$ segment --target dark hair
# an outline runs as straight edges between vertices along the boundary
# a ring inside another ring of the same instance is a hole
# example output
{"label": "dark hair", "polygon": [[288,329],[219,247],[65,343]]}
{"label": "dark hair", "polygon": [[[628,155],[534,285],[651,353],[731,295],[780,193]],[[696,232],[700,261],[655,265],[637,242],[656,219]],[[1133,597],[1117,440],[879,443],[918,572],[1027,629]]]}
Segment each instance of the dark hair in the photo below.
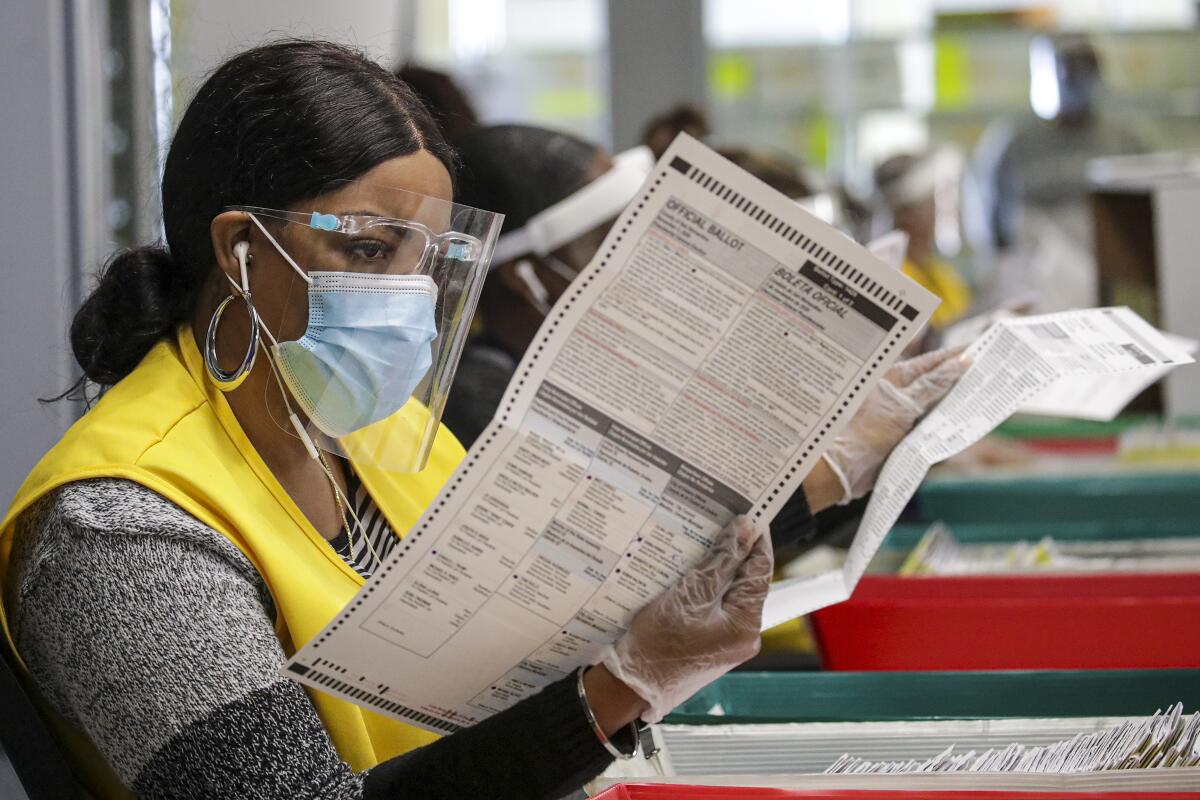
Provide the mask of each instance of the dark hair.
{"label": "dark hair", "polygon": [[773,188],[791,198],[801,198],[808,197],[815,193],[811,185],[799,168],[784,158],[768,153],[741,147],[731,146],[717,149],[719,154]]}
{"label": "dark hair", "polygon": [[[649,119],[643,127],[641,142],[651,147],[656,158],[660,157],[667,146],[681,132],[694,133],[701,137],[707,136],[712,130],[706,112],[700,107],[683,102]],[[665,142],[656,141],[660,134],[666,134]]]}
{"label": "dark hair", "polygon": [[900,179],[911,170],[918,161],[918,155],[911,153],[902,153],[890,157],[881,162],[875,167],[873,175],[876,187],[884,187]]}
{"label": "dark hair", "polygon": [[114,254],[100,272],[97,285],[73,318],[70,335],[73,351],[85,377],[63,396],[83,397],[87,380],[108,387],[130,373],[153,346],[193,314],[202,287],[216,265],[210,238],[210,221],[230,204],[286,208],[321,194],[335,179],[354,179],[386,160],[425,149],[440,159],[454,177],[455,157],[427,111],[411,90],[386,69],[351,49],[324,41],[285,40],[246,51],[223,64],[202,84],[183,116],[170,146],[162,179],[162,207],[166,244],[135,248]]}
{"label": "dark hair", "polygon": [[873,173],[876,191],[884,194],[886,203],[886,194],[920,163],[928,157],[928,153],[901,153],[888,158],[876,166]]}
{"label": "dark hair", "polygon": [[535,215],[570,195],[588,183],[588,174],[602,149],[570,134],[533,126],[512,124],[480,128],[454,142],[460,161],[456,201],[469,206],[491,210],[505,215],[502,232],[520,229]]}
{"label": "dark hair", "polygon": [[479,126],[478,115],[463,89],[446,73],[409,63],[401,67],[395,74],[414,91],[438,124],[445,138],[452,140],[465,135]]}

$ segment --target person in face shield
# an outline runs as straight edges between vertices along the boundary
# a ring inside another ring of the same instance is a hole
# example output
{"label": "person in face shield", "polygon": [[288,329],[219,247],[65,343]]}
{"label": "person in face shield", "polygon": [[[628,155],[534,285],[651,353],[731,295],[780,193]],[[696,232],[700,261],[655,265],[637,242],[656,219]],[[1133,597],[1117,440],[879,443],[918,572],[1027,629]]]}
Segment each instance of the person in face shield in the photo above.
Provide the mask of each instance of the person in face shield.
{"label": "person in face shield", "polygon": [[902,267],[903,273],[939,297],[942,302],[930,319],[933,330],[939,330],[960,319],[968,312],[972,301],[970,288],[953,265],[938,256],[935,243],[935,229],[937,218],[936,154],[929,153],[920,155],[904,154],[890,157],[875,169],[875,183],[881,202],[891,216],[893,227],[908,234],[907,249]]}
{"label": "person in face shield", "polygon": [[1104,86],[1099,54],[1085,37],[1076,35],[1036,36],[1030,46],[1030,101],[1036,118],[1016,124],[1009,120],[996,121],[984,133],[977,146],[968,189],[968,230],[980,252],[1006,251],[1022,244],[1031,234],[1030,227],[1050,223],[1082,249],[1091,251],[1091,236],[1086,204],[1088,160],[1100,157],[1145,152],[1146,144],[1133,129],[1099,114],[1098,101]]}
{"label": "person in face shield", "polygon": [[[461,161],[456,197],[464,204],[494,209],[505,215],[504,228],[477,308],[476,330],[466,345],[443,418],[464,444],[470,446],[491,420],[518,363],[551,308],[598,249],[617,215],[634,195],[651,167],[650,157],[640,150],[631,151],[618,170],[608,152],[569,134],[527,125],[503,125],[482,128],[454,143]],[[527,233],[538,230],[540,238],[533,243]]]}
{"label": "person in face shield", "polygon": [[85,381],[104,389],[100,398],[34,468],[0,524],[0,580],[5,641],[21,659],[26,679],[91,795],[277,798],[450,797],[553,798],[566,795],[636,746],[635,720],[655,721],[686,696],[754,653],[772,560],[769,538],[743,518],[732,520],[703,562],[636,616],[630,630],[592,665],[466,731],[441,739],[321,692],[304,690],[278,673],[287,656],[315,636],[347,603],[435,495],[465,453],[452,434],[430,417],[442,398],[485,266],[499,217],[452,202],[454,155],[411,90],[381,67],[340,45],[293,40],[249,50],[229,60],[204,82],[182,117],[165,164],[161,191],[166,244],[123,251],[111,259],[72,323],[71,341]]}

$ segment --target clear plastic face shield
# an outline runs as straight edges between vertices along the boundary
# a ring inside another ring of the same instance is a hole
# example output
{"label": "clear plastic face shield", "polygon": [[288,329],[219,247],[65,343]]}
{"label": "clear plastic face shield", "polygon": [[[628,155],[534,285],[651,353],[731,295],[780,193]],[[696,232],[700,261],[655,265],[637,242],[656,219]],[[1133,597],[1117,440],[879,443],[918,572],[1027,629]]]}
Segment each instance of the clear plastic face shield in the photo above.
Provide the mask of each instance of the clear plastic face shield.
{"label": "clear plastic face shield", "polygon": [[894,222],[901,209],[932,201],[934,243],[942,255],[956,255],[962,247],[960,228],[960,187],[965,167],[965,160],[960,152],[950,147],[941,147],[917,158],[904,174],[878,187],[882,199]]}
{"label": "clear plastic face shield", "polygon": [[268,401],[275,423],[300,437],[315,457],[318,449],[386,472],[417,472],[425,466],[470,325],[503,216],[412,192],[361,182],[339,182],[313,200],[313,209],[287,210],[240,206],[228,210],[243,211],[294,272],[275,331],[267,318],[260,323],[271,369],[283,393],[285,411]]}
{"label": "clear plastic face shield", "polygon": [[[638,192],[653,168],[655,159],[648,147],[638,146],[615,156],[611,168],[572,194],[533,216],[522,228],[504,233],[498,241],[492,261],[492,267],[520,258],[514,265],[515,275],[525,285],[528,301],[543,317],[548,316],[555,299],[538,275],[528,257],[536,255],[541,263],[569,285],[579,275],[579,269],[558,257],[554,252],[593,233],[604,223],[614,221]],[[603,235],[594,244],[597,250]]]}
{"label": "clear plastic face shield", "polygon": [[553,256],[554,251],[603,223],[615,219],[638,192],[653,168],[654,160],[649,148],[638,146],[613,157],[613,167],[574,193],[532,217],[524,227],[504,234],[497,246],[493,263],[497,265],[524,255],[538,255],[553,270],[569,282],[575,277],[575,270]]}

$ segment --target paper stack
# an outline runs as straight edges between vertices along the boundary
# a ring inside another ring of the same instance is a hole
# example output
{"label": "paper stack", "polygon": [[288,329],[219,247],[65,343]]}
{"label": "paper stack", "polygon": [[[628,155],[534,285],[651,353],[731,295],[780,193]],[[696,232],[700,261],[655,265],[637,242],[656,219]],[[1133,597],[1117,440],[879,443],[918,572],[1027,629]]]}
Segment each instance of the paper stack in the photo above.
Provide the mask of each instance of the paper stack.
{"label": "paper stack", "polygon": [[[636,775],[638,781],[698,785],[771,787],[796,790],[834,789],[838,790],[1161,791],[1200,790],[1200,714],[1184,715],[1182,703],[1147,718],[1124,719],[993,720],[719,726],[658,726],[655,738],[665,746],[657,764],[658,775]],[[813,765],[843,745],[859,755],[841,755],[825,768]],[[633,777],[613,772],[596,783],[601,788]]]}
{"label": "paper stack", "polygon": [[1148,719],[1128,720],[1117,726],[1092,733],[1083,733],[1047,746],[1028,746],[1015,742],[1003,748],[991,748],[979,753],[953,745],[929,760],[873,761],[845,754],[825,771],[829,774],[964,772],[982,773],[1001,772],[1058,774],[1071,774],[1119,770],[1184,768],[1200,766],[1200,712],[1185,718],[1181,702],[1165,712],[1160,711]]}

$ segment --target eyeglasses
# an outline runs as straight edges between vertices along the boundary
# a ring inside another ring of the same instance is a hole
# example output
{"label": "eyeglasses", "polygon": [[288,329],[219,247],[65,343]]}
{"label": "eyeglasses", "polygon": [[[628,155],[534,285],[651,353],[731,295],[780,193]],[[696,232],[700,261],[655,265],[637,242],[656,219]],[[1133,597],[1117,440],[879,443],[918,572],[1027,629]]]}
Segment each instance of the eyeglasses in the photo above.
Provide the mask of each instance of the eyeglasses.
{"label": "eyeglasses", "polygon": [[231,206],[226,209],[294,223],[316,231],[342,234],[346,239],[337,240],[335,246],[321,248],[319,253],[305,254],[297,253],[298,260],[319,264],[322,269],[399,274],[436,270],[449,266],[448,262],[474,263],[481,258],[483,251],[482,241],[472,236],[454,231],[438,234],[420,222],[362,214],[328,214],[315,211],[308,213],[249,206]]}

